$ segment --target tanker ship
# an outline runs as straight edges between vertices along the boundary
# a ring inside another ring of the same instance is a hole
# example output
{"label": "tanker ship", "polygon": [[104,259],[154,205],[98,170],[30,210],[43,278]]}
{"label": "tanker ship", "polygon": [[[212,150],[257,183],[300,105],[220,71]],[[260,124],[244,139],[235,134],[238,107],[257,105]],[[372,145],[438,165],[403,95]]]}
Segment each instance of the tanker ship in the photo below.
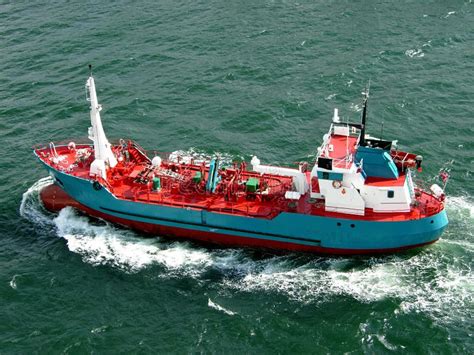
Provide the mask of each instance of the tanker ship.
{"label": "tanker ship", "polygon": [[40,191],[41,200],[48,210],[55,211],[70,206],[88,215],[143,232],[147,234],[179,239],[187,239],[224,246],[260,248],[334,255],[391,253],[427,245],[439,239],[448,222],[444,206],[444,188],[436,184],[427,189],[414,182],[413,171],[421,170],[422,156],[398,150],[396,142],[371,137],[366,132],[368,89],[364,95],[361,121],[356,123],[342,122],[335,108],[328,133],[324,135],[313,162],[303,162],[287,167],[264,165],[255,155],[250,161],[225,164],[218,157],[202,161],[188,157],[172,157],[162,154],[149,154],[133,140],[121,139],[115,143],[110,143],[105,134],[100,115],[101,107],[97,98],[92,71],[86,83],[87,99],[90,103],[91,126],[88,131],[88,141],[44,144],[36,147],[33,152],[55,181]]}

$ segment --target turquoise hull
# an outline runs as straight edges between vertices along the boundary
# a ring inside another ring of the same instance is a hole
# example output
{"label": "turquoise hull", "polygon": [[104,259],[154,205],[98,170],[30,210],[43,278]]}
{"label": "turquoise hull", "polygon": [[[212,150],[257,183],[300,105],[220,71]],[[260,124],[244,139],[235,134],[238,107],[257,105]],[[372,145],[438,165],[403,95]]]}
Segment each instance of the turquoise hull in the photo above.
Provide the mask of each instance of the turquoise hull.
{"label": "turquoise hull", "polygon": [[156,231],[166,233],[171,230],[181,231],[181,233],[170,233],[190,236],[197,235],[206,237],[193,238],[219,244],[238,245],[254,245],[299,250],[297,249],[334,254],[360,254],[389,252],[411,248],[435,242],[441,235],[448,223],[447,215],[444,209],[440,212],[427,218],[404,221],[368,221],[357,219],[335,218],[284,212],[272,219],[254,218],[200,210],[144,203],[135,201],[118,199],[104,187],[97,190],[90,180],[75,177],[56,170],[45,164],[46,168],[65,192],[73,199],[87,208],[87,212],[111,221],[141,229],[151,231],[150,227],[157,226]]}

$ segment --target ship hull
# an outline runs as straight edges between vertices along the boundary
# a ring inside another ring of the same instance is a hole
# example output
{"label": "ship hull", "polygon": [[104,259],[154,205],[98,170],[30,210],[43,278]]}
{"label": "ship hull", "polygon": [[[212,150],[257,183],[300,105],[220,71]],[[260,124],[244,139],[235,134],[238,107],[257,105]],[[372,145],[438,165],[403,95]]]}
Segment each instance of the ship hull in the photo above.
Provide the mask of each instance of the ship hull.
{"label": "ship hull", "polygon": [[336,255],[349,255],[392,253],[418,247],[432,243],[439,239],[448,222],[444,208],[441,212],[426,218],[403,221],[370,221],[298,214],[284,212],[272,219],[257,218],[186,208],[179,206],[165,206],[135,201],[118,199],[104,187],[97,190],[89,180],[75,177],[46,166],[57,183],[47,188],[40,194],[47,209],[56,210],[66,206],[72,206],[89,215],[99,218],[150,234],[186,239],[227,246],[262,248]]}

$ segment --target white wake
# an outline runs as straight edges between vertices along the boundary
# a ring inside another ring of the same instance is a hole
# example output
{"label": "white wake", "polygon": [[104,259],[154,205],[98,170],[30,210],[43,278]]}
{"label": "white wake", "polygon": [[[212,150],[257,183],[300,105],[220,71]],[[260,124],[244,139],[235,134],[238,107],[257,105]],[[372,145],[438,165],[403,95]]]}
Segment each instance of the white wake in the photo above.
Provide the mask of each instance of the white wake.
{"label": "white wake", "polygon": [[[467,197],[453,197],[448,200],[447,209],[451,224],[458,226],[456,232],[448,230],[439,242],[414,255],[404,255],[359,259],[347,258],[313,257],[294,255],[257,257],[245,250],[227,249],[207,249],[184,242],[170,242],[157,238],[146,238],[102,221],[92,220],[70,208],[65,208],[56,216],[44,211],[39,201],[38,192],[44,186],[51,183],[51,179],[47,178],[38,181],[24,194],[20,209],[21,215],[42,228],[46,224],[53,226],[57,237],[65,238],[69,250],[80,255],[84,262],[94,265],[104,265],[133,273],[155,266],[159,277],[192,277],[204,282],[215,282],[220,289],[235,292],[265,292],[282,294],[295,301],[307,304],[323,302],[335,295],[343,295],[368,303],[388,298],[398,300],[400,312],[424,312],[439,320],[459,319],[464,313],[474,311],[474,275],[473,271],[474,243],[473,227],[474,223],[474,204]],[[233,313],[209,299],[208,306],[229,315]],[[202,275],[210,271],[220,276],[214,281],[210,281]]]}

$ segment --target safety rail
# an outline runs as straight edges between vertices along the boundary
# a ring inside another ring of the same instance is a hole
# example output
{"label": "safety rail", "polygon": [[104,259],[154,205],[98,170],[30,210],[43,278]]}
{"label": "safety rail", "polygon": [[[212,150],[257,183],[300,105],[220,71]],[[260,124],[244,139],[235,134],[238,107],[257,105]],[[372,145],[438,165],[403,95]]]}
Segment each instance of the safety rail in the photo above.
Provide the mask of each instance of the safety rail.
{"label": "safety rail", "polygon": [[52,142],[49,143],[49,148],[51,155],[52,155],[57,158],[58,156],[58,154],[56,150],[55,144]]}
{"label": "safety rail", "polygon": [[93,143],[89,140],[88,140],[83,137],[82,138],[56,141],[45,143],[38,143],[32,146],[33,150],[38,150],[49,149],[51,143],[57,148],[59,147],[68,146],[69,142],[74,142],[76,145],[76,147],[81,146],[93,146]]}
{"label": "safety rail", "polygon": [[[140,145],[133,140],[125,139],[114,139],[110,140],[111,146],[122,146],[128,142],[130,142],[135,149],[147,160],[151,163],[151,159],[155,156],[159,156],[163,160],[170,160],[176,156],[180,162],[189,157],[186,153],[181,154],[174,152],[169,152],[161,151],[157,149],[145,149]],[[74,142],[77,148],[82,148],[89,147],[93,148],[93,143],[88,138],[84,137],[77,138],[66,140],[55,141],[54,144],[56,148],[63,147],[67,147],[70,142]],[[33,150],[37,151],[45,149],[49,149],[50,142],[46,143],[39,143],[32,146]],[[209,161],[200,157],[195,158],[191,157],[191,159],[197,161],[195,162],[200,162],[204,160],[207,162]]]}
{"label": "safety rail", "polygon": [[[335,167],[339,168],[348,169],[352,164],[354,160],[353,159],[353,155],[351,154],[347,156],[348,157],[338,159],[336,158],[332,158],[333,163],[332,166]],[[343,163],[343,166],[341,166],[342,164],[340,163]]]}
{"label": "safety rail", "polygon": [[[330,152],[329,148],[330,144],[330,137],[335,133],[335,127],[333,123],[332,123],[327,134],[324,135],[323,141],[321,145],[317,149],[316,157],[315,161],[317,162],[319,157],[323,157],[330,158]],[[351,153],[342,158],[331,158],[333,162],[334,167],[342,168],[346,169],[349,168],[354,161],[353,153]],[[349,131],[348,137],[358,137],[356,143],[356,147],[359,143],[360,139],[360,134]],[[343,166],[340,164],[343,163]],[[344,125],[343,123],[340,124]]]}
{"label": "safety rail", "polygon": [[137,143],[134,141],[130,141],[133,148],[135,148],[138,153],[144,157],[147,161],[151,162],[151,160],[149,156],[147,155],[147,151],[143,148]]}
{"label": "safety rail", "polygon": [[[134,201],[139,201],[186,209],[205,210],[211,212],[227,213],[253,217],[258,217],[270,219],[275,217],[284,210],[280,208],[271,207],[268,213],[264,214],[253,213],[247,204],[244,209],[236,207],[236,204],[231,202],[229,207],[216,207],[206,206],[190,203],[182,196],[180,201],[177,200],[171,201],[166,198],[171,195],[167,193],[155,193],[146,186],[142,187],[137,187],[133,192],[132,196],[129,197],[125,196],[116,196],[117,198]],[[108,183],[104,183],[112,192],[112,189]],[[154,194],[154,198],[150,197]],[[100,181],[102,184],[102,179]]]}

